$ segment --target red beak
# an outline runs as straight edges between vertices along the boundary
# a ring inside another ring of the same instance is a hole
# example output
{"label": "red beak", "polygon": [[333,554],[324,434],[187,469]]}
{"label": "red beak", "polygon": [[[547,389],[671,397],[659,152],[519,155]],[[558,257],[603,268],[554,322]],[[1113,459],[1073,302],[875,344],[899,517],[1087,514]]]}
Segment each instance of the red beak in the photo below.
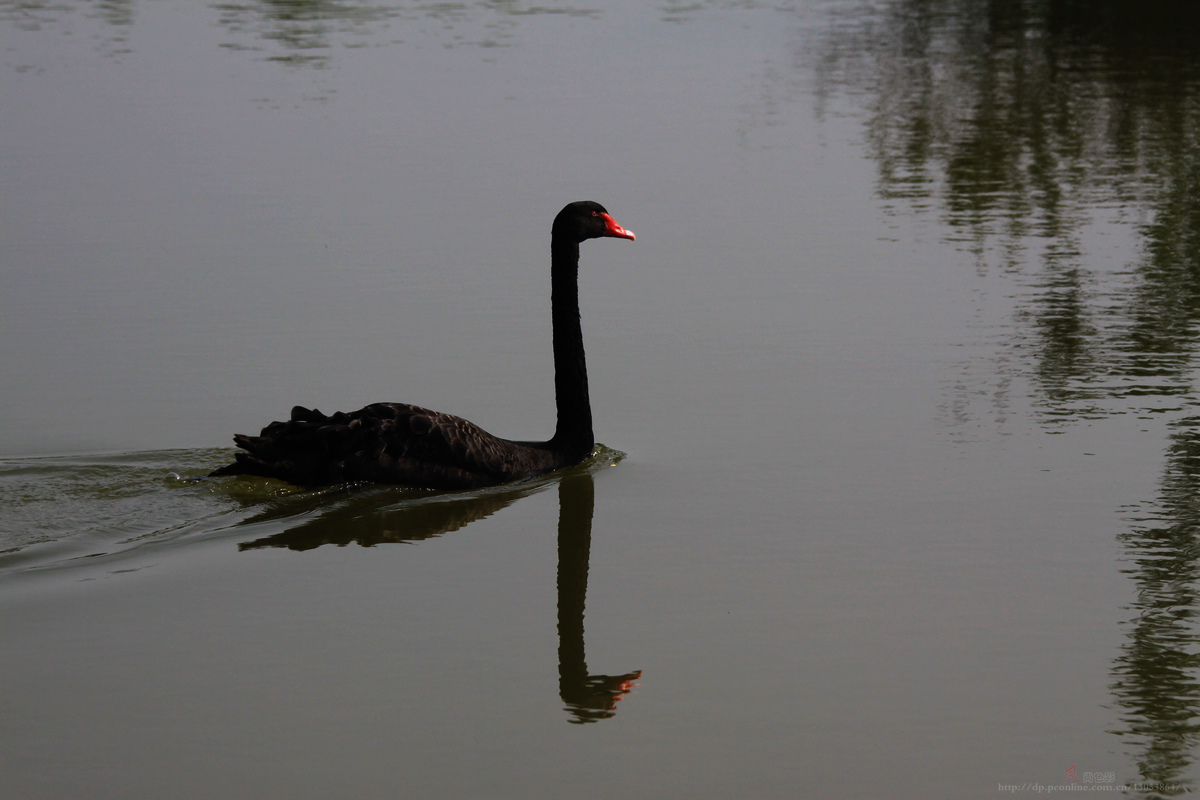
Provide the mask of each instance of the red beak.
{"label": "red beak", "polygon": [[611,216],[606,213],[599,214],[603,219],[606,225],[606,235],[611,237],[624,238],[635,241],[636,237],[632,231],[628,231],[615,221]]}

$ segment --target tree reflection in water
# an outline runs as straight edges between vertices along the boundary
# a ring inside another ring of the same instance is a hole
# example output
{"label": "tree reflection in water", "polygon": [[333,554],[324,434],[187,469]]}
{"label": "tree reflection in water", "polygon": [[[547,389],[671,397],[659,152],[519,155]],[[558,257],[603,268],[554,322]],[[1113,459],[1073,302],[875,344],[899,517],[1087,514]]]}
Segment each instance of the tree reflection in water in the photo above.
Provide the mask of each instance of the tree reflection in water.
{"label": "tree reflection in water", "polygon": [[1128,639],[1115,663],[1112,689],[1123,709],[1121,734],[1143,742],[1138,762],[1144,784],[1179,785],[1182,772],[1193,762],[1195,745],[1200,741],[1200,684],[1196,670],[1200,663],[1194,619],[1197,612],[1197,579],[1200,575],[1200,499],[1195,488],[1200,484],[1200,434],[1191,426],[1173,441],[1158,499],[1148,507],[1149,514],[1131,519],[1131,530],[1121,537],[1133,567],[1126,570],[1136,583],[1138,594],[1132,608],[1139,613],[1129,624]]}
{"label": "tree reflection in water", "polygon": [[[474,47],[489,49],[517,44],[518,20],[531,15],[599,16],[598,10],[565,3],[541,4],[524,0],[482,0],[450,3],[359,0],[211,0],[206,3],[224,34],[223,49],[292,68],[325,69],[335,65],[339,49],[379,46],[381,33],[394,32],[387,44],[434,42],[445,48]],[[100,51],[115,58],[132,52],[127,31],[137,22],[138,3],[133,0],[22,0],[15,2],[0,0],[0,21],[28,31],[57,27],[70,33],[81,17],[104,23],[97,36]]]}
{"label": "tree reflection in water", "polygon": [[[839,92],[866,98],[868,147],[878,169],[878,193],[893,214],[936,210],[948,227],[947,240],[972,253],[984,274],[996,263],[1013,284],[1014,318],[990,327],[999,351],[984,368],[968,363],[948,405],[954,424],[964,428],[979,397],[1004,398],[1026,381],[1043,425],[1051,427],[1113,415],[1175,417],[1159,495],[1137,511],[1123,540],[1137,594],[1125,643],[1113,666],[1112,690],[1121,713],[1118,734],[1130,743],[1149,794],[1189,791],[1182,778],[1200,741],[1200,696],[1196,593],[1200,552],[1200,426],[1193,377],[1200,325],[1200,58],[1200,32],[1180,3],[1112,0],[898,0],[847,10],[799,60],[815,52],[820,97]],[[1142,243],[1140,259],[1105,270],[1098,252],[1087,252],[1090,225],[1113,220],[1131,224]],[[1007,412],[996,399],[997,420]]]}
{"label": "tree reflection in water", "polygon": [[[273,520],[302,520],[282,532],[240,544],[241,551],[276,546],[304,552],[327,544],[344,546],[355,543],[368,548],[377,544],[414,542],[434,538],[488,517],[520,499],[545,488],[547,478],[528,483],[461,494],[417,492],[379,487],[356,492],[304,493],[283,498],[266,511],[246,521],[246,525],[268,523]],[[617,702],[632,691],[641,670],[618,675],[589,674],[585,656],[584,622],[594,501],[593,468],[617,462],[623,454],[605,449],[585,464],[556,474],[559,498],[557,591],[559,652],[559,693],[572,723],[591,723],[614,716]]]}

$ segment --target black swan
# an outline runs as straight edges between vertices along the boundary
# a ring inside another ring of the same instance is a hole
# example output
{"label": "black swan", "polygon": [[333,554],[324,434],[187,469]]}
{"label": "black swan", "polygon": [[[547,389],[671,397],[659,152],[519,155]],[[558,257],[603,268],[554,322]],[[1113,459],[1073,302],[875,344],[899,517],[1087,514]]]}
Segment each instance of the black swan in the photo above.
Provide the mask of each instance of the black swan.
{"label": "black swan", "polygon": [[590,455],[595,446],[578,301],[579,243],[590,238],[613,237],[635,240],[635,235],[618,224],[599,203],[583,201],[569,204],[555,217],[552,230],[552,314],[557,426],[553,437],[547,442],[519,442],[498,438],[462,418],[406,404],[380,402],[350,413],[338,412],[330,415],[296,406],[287,422],[272,422],[257,436],[235,435],[236,462],[211,472],[210,476],[249,475],[275,478],[303,487],[362,482],[393,484],[434,489],[465,489],[511,482],[579,463]]}

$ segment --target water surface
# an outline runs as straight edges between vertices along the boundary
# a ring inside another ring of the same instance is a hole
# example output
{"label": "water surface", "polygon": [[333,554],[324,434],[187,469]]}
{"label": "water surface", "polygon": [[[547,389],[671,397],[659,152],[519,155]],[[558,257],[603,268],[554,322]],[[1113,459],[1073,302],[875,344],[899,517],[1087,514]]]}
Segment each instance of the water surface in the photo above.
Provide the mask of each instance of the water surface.
{"label": "water surface", "polygon": [[[1197,34],[1161,3],[871,2],[554,5],[515,3],[0,3],[0,299],[0,602],[5,627],[0,704],[5,793],[15,796],[498,797],[985,797],[1096,787],[1148,798],[1195,792],[1200,690],[1196,666],[1197,420]],[[267,481],[191,481],[229,458],[229,436],[256,430],[297,403],[331,412],[394,399],[460,414],[507,438],[546,438],[553,425],[547,240],[551,218],[569,200],[601,201],[639,240],[584,244],[580,288],[598,437],[608,446],[583,467],[526,484],[455,496],[378,486],[305,492]]]}

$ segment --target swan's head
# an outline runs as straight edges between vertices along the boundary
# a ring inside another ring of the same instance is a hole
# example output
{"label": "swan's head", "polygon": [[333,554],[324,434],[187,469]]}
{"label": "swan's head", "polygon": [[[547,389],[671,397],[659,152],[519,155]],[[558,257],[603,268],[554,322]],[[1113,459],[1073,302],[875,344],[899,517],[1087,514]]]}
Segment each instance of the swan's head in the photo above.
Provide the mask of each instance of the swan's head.
{"label": "swan's head", "polygon": [[553,226],[554,237],[563,236],[577,243],[591,238],[608,237],[625,238],[634,241],[635,233],[627,230],[617,223],[600,204],[590,201],[579,201],[567,205],[556,217]]}

